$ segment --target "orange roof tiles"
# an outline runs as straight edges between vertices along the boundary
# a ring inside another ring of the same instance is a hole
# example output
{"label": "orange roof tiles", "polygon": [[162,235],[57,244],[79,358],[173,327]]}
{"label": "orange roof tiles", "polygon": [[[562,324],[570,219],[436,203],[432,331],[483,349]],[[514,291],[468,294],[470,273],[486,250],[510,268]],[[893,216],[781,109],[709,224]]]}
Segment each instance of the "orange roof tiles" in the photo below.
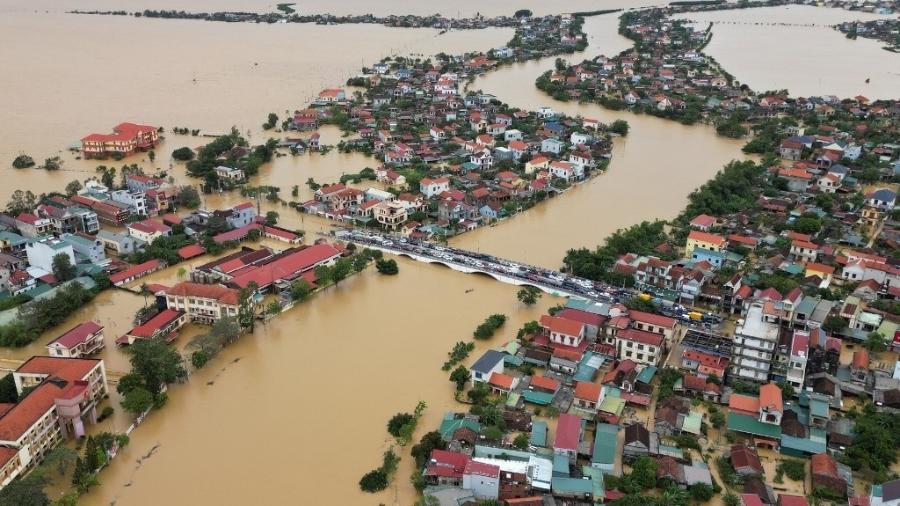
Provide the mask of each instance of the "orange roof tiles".
{"label": "orange roof tiles", "polygon": [[584,324],[580,322],[563,318],[546,315],[541,315],[540,326],[548,329],[549,331],[572,336],[579,336],[583,334]]}
{"label": "orange roof tiles", "polygon": [[587,400],[594,402],[598,402],[601,391],[601,385],[596,383],[584,382],[576,382],[576,387],[574,393],[575,398]]}
{"label": "orange roof tiles", "polygon": [[232,305],[237,305],[239,297],[238,290],[229,288],[219,285],[209,285],[190,282],[181,282],[165,291],[166,295],[186,296],[210,299],[214,299],[223,304]]}
{"label": "orange roof tiles", "polygon": [[722,246],[727,242],[725,238],[717,235],[697,230],[691,230],[688,236],[688,240],[694,240],[706,243],[711,244]]}
{"label": "orange roof tiles", "polygon": [[501,373],[494,372],[491,376],[489,382],[492,385],[505,390],[510,390],[515,382],[515,378],[511,376]]}
{"label": "orange roof tiles", "polygon": [[774,383],[768,383],[760,387],[759,405],[763,408],[767,408],[774,411],[783,412],[782,390]]}
{"label": "orange roof tiles", "polygon": [[734,394],[730,396],[729,403],[729,409],[743,412],[757,414],[759,410],[760,402],[759,398],[740,394]]}

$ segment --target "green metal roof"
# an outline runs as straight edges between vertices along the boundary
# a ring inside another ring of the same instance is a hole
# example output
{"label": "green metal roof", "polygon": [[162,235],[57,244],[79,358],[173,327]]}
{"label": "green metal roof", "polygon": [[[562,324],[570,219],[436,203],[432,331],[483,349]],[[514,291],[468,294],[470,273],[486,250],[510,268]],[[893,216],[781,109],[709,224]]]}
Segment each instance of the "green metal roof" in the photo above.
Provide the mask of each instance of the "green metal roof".
{"label": "green metal roof", "polygon": [[593,495],[594,486],[592,480],[566,477],[553,477],[551,483],[551,488],[554,493],[567,494],[589,494]]}
{"label": "green metal roof", "polygon": [[553,476],[570,476],[570,464],[568,456],[564,454],[559,453],[555,453],[553,459]]}
{"label": "green metal roof", "polygon": [[824,441],[815,441],[805,438],[798,438],[785,434],[781,436],[781,451],[784,452],[785,450],[812,455],[826,452],[826,445]]}
{"label": "green metal roof", "polygon": [[626,401],[618,397],[614,397],[609,395],[604,398],[598,409],[604,412],[613,414],[616,416],[621,416],[622,412],[624,409]]}
{"label": "green metal roof", "polygon": [[524,363],[523,359],[517,356],[511,355],[506,355],[504,358],[504,362],[505,366],[510,367],[516,367],[520,366]]}
{"label": "green metal roof", "polygon": [[616,456],[617,444],[617,437],[619,426],[605,423],[598,423],[595,432],[595,438],[592,459],[592,463],[614,465]]}
{"label": "green metal roof", "polygon": [[732,412],[728,414],[727,423],[728,430],[777,439],[781,438],[781,430],[780,426],[761,422],[753,417]]}
{"label": "green metal roof", "polygon": [[548,427],[547,423],[544,421],[534,421],[532,425],[530,444],[534,446],[545,447],[547,443]]}
{"label": "green metal roof", "polygon": [[439,431],[441,434],[443,439],[448,440],[452,438],[453,433],[462,428],[468,428],[476,432],[480,432],[482,426],[476,421],[464,418],[456,419],[453,413],[447,413],[439,427]]}
{"label": "green metal roof", "polygon": [[813,416],[827,418],[829,415],[829,407],[827,402],[821,399],[810,399],[809,404],[810,414]]}
{"label": "green metal roof", "polygon": [[683,450],[679,448],[662,444],[658,444],[658,450],[660,455],[669,456],[677,459],[681,459],[684,457]]}
{"label": "green metal roof", "polygon": [[517,406],[520,398],[520,394],[518,393],[512,392],[514,393],[510,393],[505,404],[507,407],[511,407],[513,408]]}
{"label": "green metal roof", "polygon": [[539,405],[548,405],[553,401],[554,394],[546,392],[530,390],[524,390],[522,393],[522,397],[526,402]]}
{"label": "green metal roof", "polygon": [[586,477],[590,477],[590,480],[593,486],[593,498],[595,502],[600,501],[605,497],[605,485],[602,471],[590,466],[582,466],[582,474]]}
{"label": "green metal roof", "polygon": [[636,377],[636,381],[648,384],[651,383],[652,379],[657,371],[657,367],[653,366],[648,366],[643,369]]}
{"label": "green metal roof", "polygon": [[701,432],[702,417],[702,413],[691,411],[684,417],[682,425],[682,430],[688,432],[692,434],[699,435]]}

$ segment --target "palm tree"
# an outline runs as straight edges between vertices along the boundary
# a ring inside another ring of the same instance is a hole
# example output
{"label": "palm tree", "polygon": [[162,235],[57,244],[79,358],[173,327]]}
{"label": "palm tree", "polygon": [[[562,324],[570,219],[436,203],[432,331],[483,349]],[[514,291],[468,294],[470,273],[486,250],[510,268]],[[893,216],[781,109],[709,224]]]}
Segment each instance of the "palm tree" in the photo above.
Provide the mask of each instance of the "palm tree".
{"label": "palm tree", "polygon": [[670,486],[663,492],[662,501],[664,503],[668,506],[687,506],[689,503],[689,495],[687,491],[681,489],[676,486]]}

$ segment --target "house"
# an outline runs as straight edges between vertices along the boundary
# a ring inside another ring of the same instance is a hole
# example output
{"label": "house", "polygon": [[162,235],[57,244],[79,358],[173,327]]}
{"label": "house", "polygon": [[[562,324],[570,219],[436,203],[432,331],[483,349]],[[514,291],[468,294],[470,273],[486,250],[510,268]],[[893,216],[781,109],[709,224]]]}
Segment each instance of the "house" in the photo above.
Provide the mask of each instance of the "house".
{"label": "house", "polygon": [[468,455],[462,453],[438,449],[434,449],[431,453],[429,460],[426,465],[423,474],[426,484],[435,486],[440,485],[461,486],[465,469],[470,459]]}
{"label": "house", "polygon": [[546,138],[541,143],[540,151],[544,153],[551,153],[557,155],[561,153],[564,146],[563,142],[556,138]]}
{"label": "house", "polygon": [[742,444],[733,444],[730,449],[730,453],[729,457],[732,468],[739,474],[743,476],[760,475],[764,475],[764,469],[755,448],[749,447]]}
{"label": "house", "polygon": [[549,336],[551,342],[557,344],[574,347],[580,346],[585,337],[585,325],[578,321],[547,315],[542,315],[540,321],[540,325],[545,335]]}
{"label": "house", "polygon": [[331,104],[346,101],[346,93],[344,89],[336,88],[330,88],[322,91],[318,94],[318,98],[317,102],[321,104]]}
{"label": "house", "polygon": [[374,207],[374,215],[377,222],[387,229],[392,230],[397,230],[408,218],[408,212],[406,206],[402,203],[394,201],[389,201],[385,200],[377,203]]}
{"label": "house", "polygon": [[772,424],[780,424],[784,411],[782,392],[776,383],[768,383],[761,386],[759,390],[759,421]]}
{"label": "house", "polygon": [[550,163],[549,167],[550,173],[553,177],[561,179],[567,182],[575,178],[576,176],[576,166],[572,163],[560,161],[555,161]]}
{"label": "house", "polygon": [[727,246],[727,240],[721,236],[698,230],[691,230],[688,235],[685,250],[685,256],[690,257],[694,249],[698,247],[717,252],[723,251]]}
{"label": "house", "polygon": [[218,166],[213,170],[220,180],[221,179],[236,182],[242,182],[245,178],[245,174],[243,170],[236,168],[229,167],[225,166]]}
{"label": "house", "polygon": [[173,342],[177,337],[177,331],[188,322],[188,318],[185,312],[172,309],[164,309],[142,324],[135,327],[116,339],[116,344],[124,346],[134,344],[135,341],[142,339],[163,338],[167,343]]}
{"label": "house", "polygon": [[171,235],[172,228],[154,220],[149,219],[129,224],[127,228],[129,235],[137,241],[149,244],[159,237],[165,237]]}
{"label": "house", "polygon": [[82,234],[62,234],[60,239],[71,246],[76,255],[76,259],[86,263],[100,264],[104,263],[106,259],[105,249],[102,241],[93,236]]}
{"label": "house", "polygon": [[503,372],[505,355],[504,353],[494,350],[488,350],[469,368],[471,375],[471,381],[473,386],[477,383],[484,383],[488,382],[493,374]]}
{"label": "house", "polygon": [[530,174],[536,171],[545,170],[549,168],[550,164],[550,159],[546,157],[542,156],[537,156],[525,163],[525,173]]}
{"label": "house", "polygon": [[624,438],[623,457],[628,460],[632,460],[638,457],[658,454],[658,442],[656,433],[648,431],[644,425],[640,423],[634,423],[625,428]]}
{"label": "house", "polygon": [[103,327],[93,321],[90,321],[79,324],[47,344],[48,353],[52,357],[79,358],[93,354],[99,351],[104,347],[103,334]]}
{"label": "house", "polygon": [[121,123],[113,128],[113,134],[91,134],[81,139],[81,148],[86,158],[102,158],[112,154],[128,155],[140,150],[148,150],[153,148],[159,140],[158,132],[156,127],[131,123]]}
{"label": "house", "polygon": [[705,232],[709,232],[710,229],[715,226],[717,220],[715,217],[704,214],[700,214],[692,219],[689,224],[691,228]]}
{"label": "house", "polygon": [[495,465],[483,463],[473,460],[469,460],[464,467],[462,485],[464,489],[471,490],[474,496],[479,499],[496,499],[499,497],[500,481],[500,467]]}
{"label": "house", "polygon": [[601,399],[602,386],[596,383],[579,381],[576,384],[574,392],[574,403],[575,407],[595,414]]}
{"label": "house", "polygon": [[518,383],[519,379],[515,377],[504,374],[500,372],[493,372],[489,378],[488,383],[493,393],[500,394],[509,394],[515,389]]}
{"label": "house", "polygon": [[615,346],[617,351],[617,355],[620,360],[630,359],[640,364],[655,366],[659,363],[663,350],[664,336],[659,334],[631,328],[627,328],[618,331],[615,336]]}
{"label": "house", "polygon": [[420,182],[419,189],[421,193],[425,195],[426,198],[430,198],[449,190],[450,184],[449,186],[450,180],[446,177],[439,177],[437,178],[423,178]]}
{"label": "house", "polygon": [[48,273],[53,273],[53,261],[56,256],[61,255],[68,257],[70,264],[74,266],[76,262],[74,251],[71,245],[64,241],[54,238],[45,237],[30,241],[26,245],[26,253],[29,265],[40,269]]}
{"label": "house", "polygon": [[810,461],[812,485],[814,489],[821,488],[840,497],[846,497],[848,494],[848,484],[852,485],[852,481],[847,481],[850,475],[849,468],[837,462],[833,456],[827,453],[820,453],[812,456]]}
{"label": "house", "polygon": [[597,423],[595,429],[595,438],[593,450],[591,458],[591,466],[600,470],[605,474],[619,475],[615,468],[615,462],[618,455],[617,451],[619,426],[617,425],[602,423]]}
{"label": "house", "polygon": [[131,282],[141,277],[148,275],[165,267],[165,263],[158,259],[154,259],[143,263],[129,267],[124,270],[114,273],[109,276],[110,282],[115,286],[120,286]]}
{"label": "house", "polygon": [[185,312],[191,320],[202,323],[211,324],[226,316],[237,317],[239,301],[239,290],[231,288],[220,285],[209,285],[190,282],[182,282],[162,291],[168,309]]}
{"label": "house", "polygon": [[795,239],[791,241],[790,254],[797,259],[804,262],[816,262],[818,251],[818,245],[807,240]]}
{"label": "house", "polygon": [[560,455],[568,458],[570,465],[575,463],[582,434],[582,423],[581,418],[575,415],[567,413],[559,414],[556,431],[555,439],[553,447],[555,455]]}

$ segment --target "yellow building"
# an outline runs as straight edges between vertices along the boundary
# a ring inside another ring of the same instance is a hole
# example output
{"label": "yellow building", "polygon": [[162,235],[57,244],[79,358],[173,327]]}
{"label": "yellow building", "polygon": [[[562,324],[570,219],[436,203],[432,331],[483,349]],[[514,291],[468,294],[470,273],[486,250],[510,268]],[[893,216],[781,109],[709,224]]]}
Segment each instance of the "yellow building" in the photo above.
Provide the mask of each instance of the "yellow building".
{"label": "yellow building", "polygon": [[726,250],[727,241],[725,238],[717,235],[697,230],[692,230],[688,236],[685,248],[685,256],[690,258],[695,248],[701,248],[717,252]]}

